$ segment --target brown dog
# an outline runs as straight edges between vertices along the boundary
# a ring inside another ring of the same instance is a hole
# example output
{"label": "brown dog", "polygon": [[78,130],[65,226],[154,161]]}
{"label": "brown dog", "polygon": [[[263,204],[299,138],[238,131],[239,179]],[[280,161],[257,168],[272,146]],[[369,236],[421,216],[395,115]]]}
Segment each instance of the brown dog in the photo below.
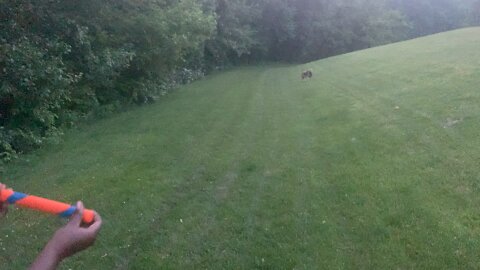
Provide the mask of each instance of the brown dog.
{"label": "brown dog", "polygon": [[302,72],[301,77],[302,80],[308,78],[312,78],[313,74],[312,70],[306,70]]}

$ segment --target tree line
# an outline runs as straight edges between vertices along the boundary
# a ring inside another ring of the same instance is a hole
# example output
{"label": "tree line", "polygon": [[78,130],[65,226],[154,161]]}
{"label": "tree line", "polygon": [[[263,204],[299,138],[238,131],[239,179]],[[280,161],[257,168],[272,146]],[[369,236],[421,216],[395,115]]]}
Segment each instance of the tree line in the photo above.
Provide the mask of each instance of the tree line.
{"label": "tree line", "polygon": [[119,110],[129,104],[145,104],[160,98],[178,85],[191,82],[211,71],[238,64],[250,64],[265,61],[305,62],[356,50],[480,23],[480,0],[222,0],[0,0],[0,159],[7,160],[20,153],[29,151],[62,134],[63,130],[86,118]]}

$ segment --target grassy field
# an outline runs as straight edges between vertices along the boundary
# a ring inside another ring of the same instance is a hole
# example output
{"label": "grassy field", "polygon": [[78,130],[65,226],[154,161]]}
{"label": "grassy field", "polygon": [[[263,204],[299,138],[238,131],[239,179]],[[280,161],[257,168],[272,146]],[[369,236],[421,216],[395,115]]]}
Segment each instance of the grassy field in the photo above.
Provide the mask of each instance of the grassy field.
{"label": "grassy field", "polygon": [[[48,147],[9,166],[1,179],[16,190],[71,202],[80,199],[103,215],[104,226],[95,247],[63,263],[62,269],[439,269],[480,269],[480,28],[470,28],[335,57],[299,66],[270,66],[241,68],[212,76],[182,88],[159,103],[132,110],[68,133],[59,145]],[[13,210],[0,224],[0,264],[3,268],[24,269],[63,221],[27,210]],[[301,81],[300,72],[308,67],[314,70],[314,79]]]}

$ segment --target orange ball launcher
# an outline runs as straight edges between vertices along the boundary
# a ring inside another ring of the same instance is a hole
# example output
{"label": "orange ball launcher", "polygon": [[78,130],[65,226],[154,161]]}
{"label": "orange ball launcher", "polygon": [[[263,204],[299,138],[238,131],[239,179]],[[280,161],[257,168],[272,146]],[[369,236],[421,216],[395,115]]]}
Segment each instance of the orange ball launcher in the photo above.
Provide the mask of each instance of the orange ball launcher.
{"label": "orange ball launcher", "polygon": [[[18,192],[16,192],[11,189],[4,189],[0,191],[0,201],[18,205],[18,206],[38,210],[44,212],[49,213],[63,217],[69,217],[73,215],[76,210],[76,206],[35,196],[25,194]],[[93,211],[85,208],[82,219],[84,223],[88,224],[92,223],[95,215]]]}

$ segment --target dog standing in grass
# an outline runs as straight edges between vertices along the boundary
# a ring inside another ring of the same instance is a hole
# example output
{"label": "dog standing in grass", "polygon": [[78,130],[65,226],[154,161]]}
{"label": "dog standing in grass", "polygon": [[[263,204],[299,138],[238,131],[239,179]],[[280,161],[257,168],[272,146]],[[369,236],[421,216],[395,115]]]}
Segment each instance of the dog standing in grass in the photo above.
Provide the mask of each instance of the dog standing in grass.
{"label": "dog standing in grass", "polygon": [[313,74],[313,71],[310,69],[308,70],[303,71],[301,75],[301,79],[303,80],[307,78],[312,78]]}

